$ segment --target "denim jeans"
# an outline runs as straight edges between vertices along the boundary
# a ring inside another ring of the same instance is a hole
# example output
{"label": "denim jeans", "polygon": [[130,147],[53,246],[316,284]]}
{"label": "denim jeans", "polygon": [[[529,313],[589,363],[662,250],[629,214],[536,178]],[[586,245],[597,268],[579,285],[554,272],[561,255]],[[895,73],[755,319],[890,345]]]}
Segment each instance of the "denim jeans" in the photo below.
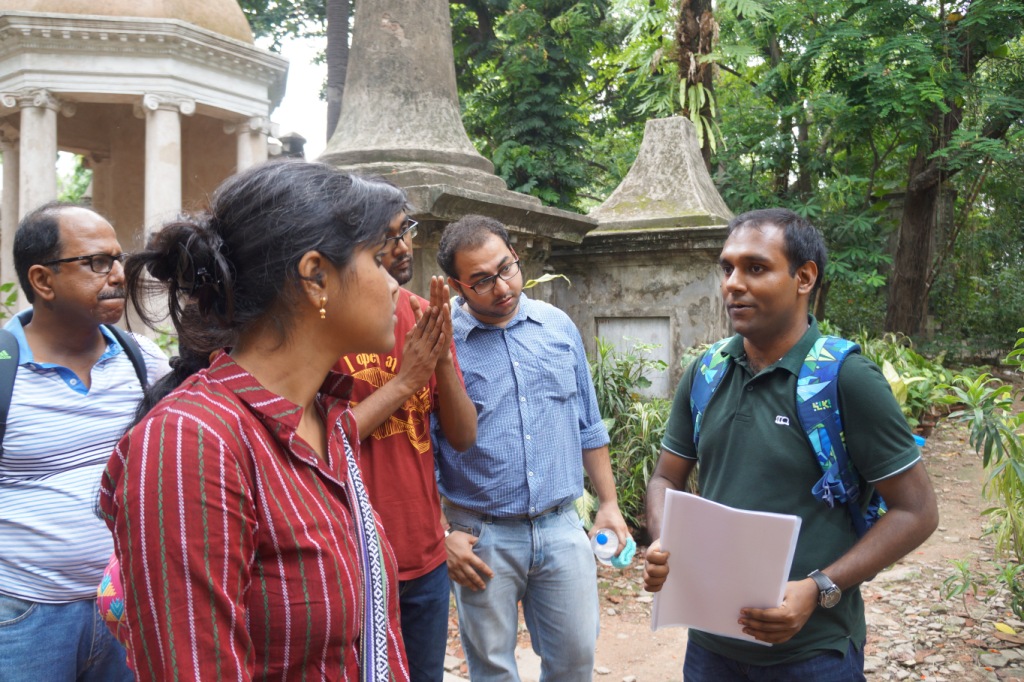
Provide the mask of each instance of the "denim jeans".
{"label": "denim jeans", "polygon": [[399,582],[399,597],[402,635],[408,659],[411,682],[442,682],[444,675],[444,661],[447,643],[448,621],[450,605],[450,583],[446,562],[419,578]]}
{"label": "denim jeans", "polygon": [[134,680],[134,675],[127,666],[125,649],[117,642],[104,622],[97,608],[95,598],[60,604],[36,603],[0,594],[0,682],[41,682],[46,681],[117,682]]}
{"label": "denim jeans", "polygon": [[687,645],[682,678],[689,682],[865,682],[863,649],[859,650],[851,640],[845,657],[833,650],[808,659],[786,664],[762,666],[744,664],[718,655],[690,641]]}
{"label": "denim jeans", "polygon": [[595,561],[588,538],[572,504],[532,519],[501,519],[479,515],[446,505],[444,512],[453,529],[470,533],[479,539],[473,550],[495,573],[483,590],[477,592],[456,584],[454,588],[458,609],[461,640],[473,682],[519,682],[515,658],[518,624],[518,605],[521,600],[533,648],[541,660],[541,682],[591,682],[599,623]]}

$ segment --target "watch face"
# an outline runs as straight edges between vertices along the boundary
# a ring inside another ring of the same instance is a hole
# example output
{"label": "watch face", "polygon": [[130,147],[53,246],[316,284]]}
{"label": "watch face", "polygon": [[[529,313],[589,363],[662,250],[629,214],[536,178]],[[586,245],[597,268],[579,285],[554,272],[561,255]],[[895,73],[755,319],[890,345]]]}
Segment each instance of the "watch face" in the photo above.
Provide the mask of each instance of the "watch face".
{"label": "watch face", "polygon": [[833,585],[831,588],[820,593],[819,603],[824,608],[831,608],[838,604],[841,598],[841,592],[839,588]]}

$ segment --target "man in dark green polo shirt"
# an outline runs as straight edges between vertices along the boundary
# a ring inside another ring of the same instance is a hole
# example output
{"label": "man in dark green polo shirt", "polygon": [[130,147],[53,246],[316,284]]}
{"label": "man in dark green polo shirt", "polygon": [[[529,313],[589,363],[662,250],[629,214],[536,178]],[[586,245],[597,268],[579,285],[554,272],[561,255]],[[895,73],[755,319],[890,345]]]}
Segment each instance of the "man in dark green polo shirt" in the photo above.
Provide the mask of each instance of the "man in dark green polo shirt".
{"label": "man in dark green polo shirt", "polygon": [[730,356],[729,368],[703,416],[698,447],[694,445],[690,392],[698,361],[686,371],[677,392],[656,469],[647,490],[647,521],[654,541],[646,554],[645,588],[658,592],[669,572],[670,560],[658,543],[666,488],[680,490],[699,461],[699,488],[704,497],[736,508],[793,514],[803,519],[784,603],[773,609],[744,609],[735,615],[747,634],[772,647],[691,630],[684,667],[686,682],[772,679],[841,682],[863,680],[863,650],[867,632],[859,585],[921,544],[936,529],[938,517],[934,493],[910,431],[879,367],[859,354],[849,355],[839,374],[838,393],[848,453],[859,474],[885,498],[889,510],[858,543],[846,505],[829,508],[810,493],[822,472],[796,413],[795,387],[799,370],[810,347],[820,336],[808,302],[820,283],[827,257],[823,239],[815,228],[790,210],[769,209],[745,213],[732,220],[720,259],[722,295],[736,334],[720,351]]}

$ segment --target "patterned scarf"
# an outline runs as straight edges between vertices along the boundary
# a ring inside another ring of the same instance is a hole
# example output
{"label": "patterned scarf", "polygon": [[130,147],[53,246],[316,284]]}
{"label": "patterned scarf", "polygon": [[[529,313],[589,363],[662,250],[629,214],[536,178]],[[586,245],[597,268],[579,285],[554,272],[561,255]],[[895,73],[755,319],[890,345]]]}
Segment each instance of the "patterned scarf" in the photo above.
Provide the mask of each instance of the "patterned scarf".
{"label": "patterned scarf", "polygon": [[353,516],[355,520],[359,543],[364,579],[364,603],[360,653],[360,682],[385,682],[391,679],[387,647],[388,641],[387,577],[383,564],[382,552],[374,514],[365,488],[363,484],[354,453],[344,432],[340,429],[349,474],[346,485],[350,500],[354,500]]}

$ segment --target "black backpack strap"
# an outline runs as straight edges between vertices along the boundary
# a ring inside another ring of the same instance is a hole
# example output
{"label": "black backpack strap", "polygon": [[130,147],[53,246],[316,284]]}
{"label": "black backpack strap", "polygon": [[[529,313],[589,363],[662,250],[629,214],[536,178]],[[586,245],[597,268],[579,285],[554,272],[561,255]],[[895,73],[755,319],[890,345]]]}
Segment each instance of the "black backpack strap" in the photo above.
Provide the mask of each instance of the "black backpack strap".
{"label": "black backpack strap", "polygon": [[128,356],[134,368],[143,390],[148,389],[148,372],[141,348],[138,343],[131,334],[113,325],[103,325],[107,330],[111,332]]}
{"label": "black backpack strap", "polygon": [[0,456],[3,452],[2,443],[6,430],[7,420],[12,398],[14,382],[17,374],[20,353],[17,338],[10,332],[5,329],[0,329]]}

